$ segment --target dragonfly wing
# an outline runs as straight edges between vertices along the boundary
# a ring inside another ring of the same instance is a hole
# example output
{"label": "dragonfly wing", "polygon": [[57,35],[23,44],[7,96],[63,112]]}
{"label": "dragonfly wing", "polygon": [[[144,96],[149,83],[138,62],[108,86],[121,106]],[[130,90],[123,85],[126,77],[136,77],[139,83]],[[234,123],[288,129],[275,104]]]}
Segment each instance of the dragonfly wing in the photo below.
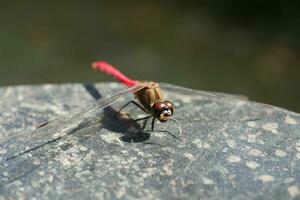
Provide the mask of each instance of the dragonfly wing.
{"label": "dragonfly wing", "polygon": [[215,101],[230,101],[228,102],[244,101],[248,98],[242,95],[235,95],[222,93],[216,92],[205,91],[195,90],[179,86],[167,84],[168,83],[159,83],[160,87],[165,91],[168,93],[170,93],[186,97],[187,99],[188,97],[195,98],[206,98],[211,99]]}
{"label": "dragonfly wing", "polygon": [[99,113],[103,111],[103,109],[112,104],[119,99],[120,99],[139,90],[143,87],[139,85],[138,86],[132,87],[128,89],[119,91],[98,100],[93,104],[86,108],[80,108],[68,114],[59,117],[53,120],[42,125],[29,134],[25,133],[18,134],[0,139],[0,146],[3,151],[4,149],[6,153],[0,157],[0,161],[1,160],[7,161],[29,152],[33,149],[37,149],[45,144],[50,143],[59,139],[65,136],[78,126],[83,120]]}

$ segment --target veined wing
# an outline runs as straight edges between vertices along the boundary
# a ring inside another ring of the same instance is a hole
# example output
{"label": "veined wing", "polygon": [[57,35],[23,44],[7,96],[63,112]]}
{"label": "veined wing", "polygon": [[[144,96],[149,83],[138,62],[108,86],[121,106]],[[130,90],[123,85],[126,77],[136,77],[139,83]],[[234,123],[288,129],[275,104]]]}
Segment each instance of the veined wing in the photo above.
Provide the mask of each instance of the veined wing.
{"label": "veined wing", "polygon": [[247,100],[247,97],[242,95],[235,95],[222,93],[216,92],[205,91],[195,90],[179,86],[167,84],[168,83],[159,83],[160,87],[165,91],[170,93],[186,97],[187,98],[191,97],[192,98],[207,98],[212,99],[215,101],[224,101],[228,102],[245,101]]}
{"label": "veined wing", "polygon": [[52,141],[55,141],[65,136],[81,122],[86,118],[95,115],[100,112],[102,112],[104,108],[112,104],[116,101],[120,99],[141,89],[143,86],[139,85],[131,88],[116,92],[106,97],[100,99],[93,104],[86,108],[81,108],[74,111],[68,114],[59,117],[47,123],[46,123],[29,134],[23,133],[12,136],[6,137],[0,140],[0,148],[6,152],[5,154],[0,157],[0,160],[8,161],[13,159],[21,155],[28,153],[32,149],[36,149]]}

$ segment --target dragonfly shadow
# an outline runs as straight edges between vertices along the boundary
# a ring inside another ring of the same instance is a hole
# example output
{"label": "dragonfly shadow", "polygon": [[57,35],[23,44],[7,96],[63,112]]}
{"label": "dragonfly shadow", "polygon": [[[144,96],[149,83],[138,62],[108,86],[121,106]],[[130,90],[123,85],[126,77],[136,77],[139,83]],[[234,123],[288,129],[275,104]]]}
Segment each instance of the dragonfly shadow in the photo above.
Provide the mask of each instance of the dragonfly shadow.
{"label": "dragonfly shadow", "polygon": [[[112,132],[115,132],[123,134],[119,139],[125,142],[143,142],[149,139],[150,138],[150,134],[144,131],[140,125],[140,124],[135,121],[127,115],[126,116],[122,115],[118,115],[118,111],[111,106],[106,106],[108,107],[103,108],[104,120],[102,121],[103,125],[103,127]],[[93,83],[87,83],[83,85],[85,86],[84,87],[89,94],[96,100],[98,100],[103,97]]]}

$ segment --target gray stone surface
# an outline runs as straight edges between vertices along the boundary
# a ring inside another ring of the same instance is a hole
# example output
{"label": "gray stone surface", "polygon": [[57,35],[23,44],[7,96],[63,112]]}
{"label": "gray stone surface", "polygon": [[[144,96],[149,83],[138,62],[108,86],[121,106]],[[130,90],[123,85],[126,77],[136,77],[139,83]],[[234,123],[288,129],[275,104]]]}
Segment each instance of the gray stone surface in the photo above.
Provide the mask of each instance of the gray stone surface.
{"label": "gray stone surface", "polygon": [[[286,110],[268,105],[242,100],[235,96],[191,91],[169,86],[166,90],[167,98],[173,101],[176,106],[175,118],[179,120],[184,133],[179,135],[177,125],[171,122],[155,124],[155,131],[142,131],[139,125],[131,120],[143,114],[133,107],[126,109],[130,116],[125,113],[118,117],[113,115],[119,107],[131,98],[130,95],[103,109],[92,110],[82,114],[78,106],[87,107],[96,99],[108,95],[121,86],[117,84],[99,84],[93,85],[71,84],[49,85],[6,87],[0,89],[0,199],[138,199],[300,199],[300,115]],[[32,132],[38,125],[64,114],[67,114],[52,122],[60,129],[49,128],[49,124],[42,127],[40,131]],[[176,139],[171,134],[181,139]]]}

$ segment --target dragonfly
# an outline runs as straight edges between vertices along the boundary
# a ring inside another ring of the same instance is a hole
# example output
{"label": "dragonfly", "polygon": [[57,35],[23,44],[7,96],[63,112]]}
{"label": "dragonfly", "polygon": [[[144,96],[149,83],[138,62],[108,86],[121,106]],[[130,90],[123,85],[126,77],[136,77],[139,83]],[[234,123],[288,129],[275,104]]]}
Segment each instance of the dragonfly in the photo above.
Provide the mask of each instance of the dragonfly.
{"label": "dragonfly", "polygon": [[136,121],[145,120],[146,123],[149,118],[152,118],[152,124],[151,129],[154,130],[155,119],[157,119],[161,122],[166,122],[170,120],[174,121],[178,125],[180,134],[182,131],[181,127],[178,121],[174,118],[172,116],[175,110],[175,107],[171,101],[164,100],[164,96],[163,92],[158,83],[151,81],[139,81],[130,79],[114,67],[106,62],[100,61],[98,62],[94,62],[92,65],[93,68],[101,71],[111,75],[123,84],[130,88],[133,87],[137,87],[137,89],[133,92],[134,96],[138,99],[139,103],[133,100],[132,100],[127,103],[120,109],[118,113],[130,104],[133,104],[149,115],[135,120]]}
{"label": "dragonfly", "polygon": [[[107,74],[111,75],[128,88],[116,91],[105,97],[99,99],[90,106],[77,109],[65,115],[59,117],[51,121],[44,123],[31,132],[27,133],[17,134],[12,136],[8,136],[4,138],[0,138],[0,147],[6,151],[0,158],[0,164],[12,162],[17,162],[21,163],[25,161],[18,161],[18,158],[23,156],[30,157],[32,151],[36,150],[54,142],[56,142],[74,132],[91,132],[93,128],[87,127],[81,127],[82,130],[78,130],[78,124],[82,123],[85,119],[92,118],[111,105],[129,96],[134,96],[137,101],[130,101],[120,108],[121,109],[116,113],[121,116],[121,111],[130,104],[134,104],[135,105],[148,115],[134,120],[137,121],[152,119],[151,130],[154,130],[155,120],[165,123],[165,122],[172,121],[176,123],[180,134],[182,133],[182,129],[178,119],[173,118],[175,111],[175,107],[172,102],[164,99],[164,91],[175,94],[179,94],[184,97],[185,96],[196,98],[203,98],[212,99],[222,102],[226,101],[233,102],[246,99],[238,95],[232,95],[214,92],[199,91],[165,83],[159,83],[152,81],[139,81],[130,79],[114,67],[111,65],[103,61],[99,61],[92,64],[92,69],[99,70]],[[5,164],[0,166],[1,170],[5,170]],[[0,183],[1,181],[1,173],[0,175]]]}

